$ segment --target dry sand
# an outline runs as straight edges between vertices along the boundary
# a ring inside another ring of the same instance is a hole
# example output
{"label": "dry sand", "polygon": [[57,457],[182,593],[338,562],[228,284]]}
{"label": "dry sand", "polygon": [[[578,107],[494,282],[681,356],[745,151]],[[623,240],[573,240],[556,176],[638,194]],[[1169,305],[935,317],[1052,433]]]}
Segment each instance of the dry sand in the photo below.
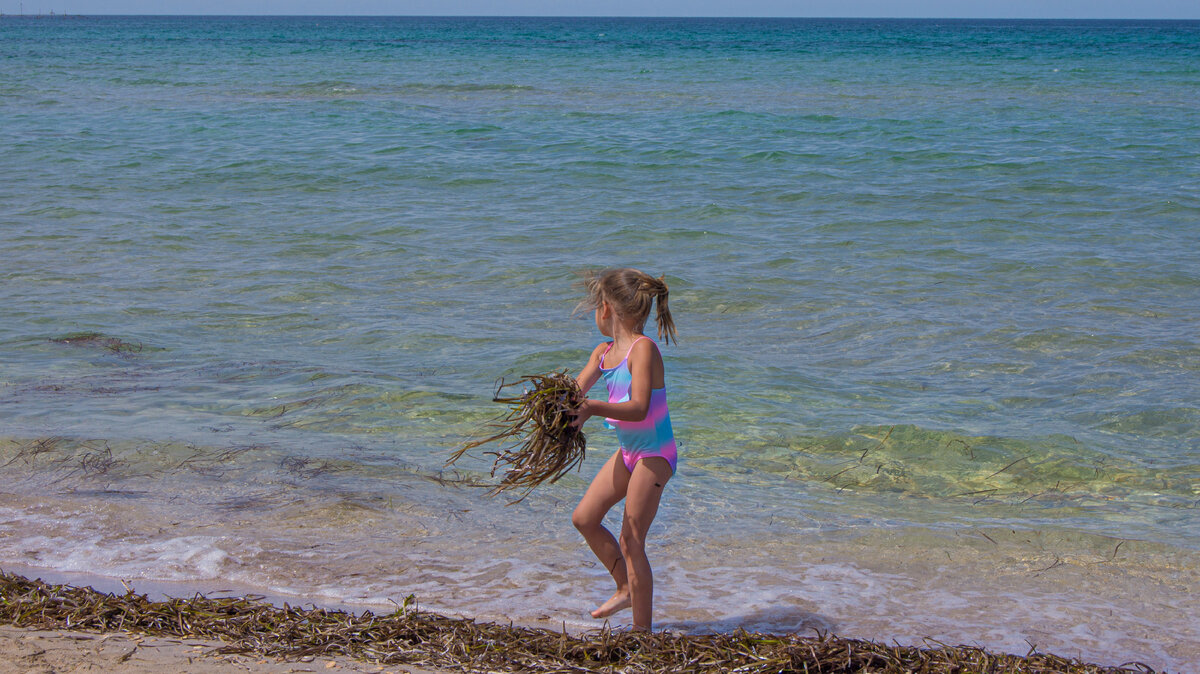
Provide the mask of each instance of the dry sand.
{"label": "dry sand", "polygon": [[115,672],[125,674],[171,674],[177,672],[208,674],[258,672],[275,674],[309,672],[444,674],[454,671],[404,665],[377,665],[342,657],[317,657],[302,661],[285,661],[253,655],[224,655],[215,652],[222,642],[185,638],[151,637],[126,633],[96,633],[61,630],[35,630],[0,625],[0,674],[62,674],[80,672]]}

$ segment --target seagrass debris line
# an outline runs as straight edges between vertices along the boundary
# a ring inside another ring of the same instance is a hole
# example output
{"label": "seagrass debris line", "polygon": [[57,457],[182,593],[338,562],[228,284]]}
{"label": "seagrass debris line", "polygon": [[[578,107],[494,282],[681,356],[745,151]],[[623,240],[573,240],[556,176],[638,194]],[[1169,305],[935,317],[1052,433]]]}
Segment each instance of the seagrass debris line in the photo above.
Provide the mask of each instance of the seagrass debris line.
{"label": "seagrass debris line", "polygon": [[[451,454],[445,465],[450,466],[471,450],[486,444],[507,441],[513,443],[510,447],[483,453],[496,457],[490,474],[493,478],[501,470],[503,479],[491,489],[491,496],[510,489],[522,489],[523,493],[512,503],[523,499],[536,487],[544,483],[554,483],[583,462],[586,449],[586,438],[581,429],[573,426],[582,398],[576,379],[560,371],[542,375],[525,375],[510,383],[499,380],[492,401],[508,406],[508,413],[487,425],[499,431],[488,437],[468,443]],[[523,388],[519,395],[502,395],[503,390],[518,386]]]}
{"label": "seagrass debris line", "polygon": [[997,654],[973,647],[936,644],[926,648],[881,644],[832,636],[768,635],[739,631],[710,635],[651,634],[597,630],[578,637],[551,630],[452,618],[417,609],[412,596],[389,615],[271,605],[254,596],[210,598],[203,595],[154,601],[130,589],[123,595],[101,593],[91,588],[49,584],[0,570],[0,622],[31,628],[118,631],[224,641],[217,653],[250,653],[292,659],[308,656],[346,656],[370,662],[454,668],[470,672],[702,672],[721,671],[762,674],[878,672],[887,674],[903,672],[1025,674],[1101,674],[1154,671],[1140,662],[1111,668],[1033,651],[1025,656]]}

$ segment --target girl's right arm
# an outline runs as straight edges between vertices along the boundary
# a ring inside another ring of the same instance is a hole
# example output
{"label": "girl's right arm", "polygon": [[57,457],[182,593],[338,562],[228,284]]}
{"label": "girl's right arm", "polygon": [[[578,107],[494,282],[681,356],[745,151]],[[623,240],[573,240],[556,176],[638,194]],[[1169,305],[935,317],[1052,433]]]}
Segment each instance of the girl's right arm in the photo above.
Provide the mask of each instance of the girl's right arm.
{"label": "girl's right arm", "polygon": [[593,385],[597,382],[600,377],[600,366],[601,358],[608,344],[605,342],[598,345],[593,351],[587,363],[576,379],[577,385],[579,386],[581,394],[586,395]]}
{"label": "girl's right arm", "polygon": [[[609,343],[603,341],[593,351],[587,364],[576,378],[583,404],[579,410],[586,410],[587,393],[601,376],[600,365],[602,357]],[[571,425],[580,428],[592,414],[582,411]]]}

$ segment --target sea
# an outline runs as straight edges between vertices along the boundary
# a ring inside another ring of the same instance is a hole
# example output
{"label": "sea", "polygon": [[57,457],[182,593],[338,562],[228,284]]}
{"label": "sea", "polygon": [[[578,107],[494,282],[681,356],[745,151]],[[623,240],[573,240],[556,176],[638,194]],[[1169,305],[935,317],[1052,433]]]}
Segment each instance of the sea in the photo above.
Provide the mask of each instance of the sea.
{"label": "sea", "polygon": [[1048,652],[1112,666],[1135,661],[1169,672],[1200,670],[1200,21],[14,16],[0,16],[0,567],[77,578],[248,592],[386,613],[411,595],[423,610],[581,632],[602,626],[586,613],[612,594],[612,582],[569,522],[573,507],[617,441],[593,421],[582,468],[531,492],[490,495],[492,460],[485,447],[447,467],[451,452],[486,433],[504,408],[491,400],[499,380],[579,368],[603,337],[577,307],[581,271],[627,265],[666,278],[679,341],[662,347],[680,462],[649,535],[657,628],[682,633],[745,631],[821,633],[899,644],[966,644],[1009,653]]}

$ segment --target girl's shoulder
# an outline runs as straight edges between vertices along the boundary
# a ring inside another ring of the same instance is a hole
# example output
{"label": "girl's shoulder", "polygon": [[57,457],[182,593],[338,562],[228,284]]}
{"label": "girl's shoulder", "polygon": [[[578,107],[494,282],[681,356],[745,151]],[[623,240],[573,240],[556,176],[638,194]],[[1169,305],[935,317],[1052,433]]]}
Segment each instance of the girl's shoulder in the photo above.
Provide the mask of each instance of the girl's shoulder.
{"label": "girl's shoulder", "polygon": [[591,360],[597,360],[612,346],[612,342],[605,341],[598,344],[593,350],[590,357]]}
{"label": "girl's shoulder", "polygon": [[636,378],[643,375],[649,375],[651,389],[659,389],[665,387],[664,373],[665,365],[657,343],[646,337],[633,344],[627,357],[627,366],[631,374]]}
{"label": "girl's shoulder", "polygon": [[661,359],[661,353],[657,343],[652,339],[648,337],[641,337],[632,346],[629,353],[629,358],[636,358],[638,359],[647,357]]}

